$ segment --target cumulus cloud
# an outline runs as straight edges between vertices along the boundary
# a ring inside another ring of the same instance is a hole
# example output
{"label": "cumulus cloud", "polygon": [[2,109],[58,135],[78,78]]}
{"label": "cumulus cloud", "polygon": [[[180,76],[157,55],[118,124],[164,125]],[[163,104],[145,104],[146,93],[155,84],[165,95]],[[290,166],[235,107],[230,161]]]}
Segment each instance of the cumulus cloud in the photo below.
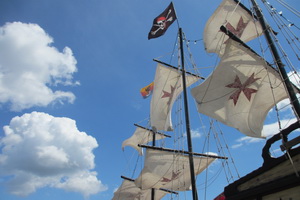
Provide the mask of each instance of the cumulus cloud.
{"label": "cumulus cloud", "polygon": [[[273,122],[275,123],[268,124],[263,127],[263,133],[265,137],[270,137],[274,135],[275,134],[279,133],[280,129],[278,122]],[[292,119],[287,119],[281,120],[280,124],[282,129],[287,127],[292,124],[296,122],[298,120],[295,118],[290,118]]]}
{"label": "cumulus cloud", "polygon": [[[276,134],[280,132],[280,130],[278,122],[273,122],[275,123],[272,123],[264,125],[263,130],[263,136],[267,138],[271,137],[275,134]],[[264,142],[265,140],[260,138],[256,138],[245,136],[240,138],[237,141],[236,139],[236,144],[233,145],[232,148],[235,149],[247,144],[260,142]],[[287,119],[281,120],[280,125],[281,123],[281,128],[285,128],[298,120],[295,118],[291,118],[293,119]]]}
{"label": "cumulus cloud", "polygon": [[242,137],[237,140],[237,142],[253,143],[255,143],[260,142],[265,140],[260,138],[255,138],[246,136],[244,137]]}
{"label": "cumulus cloud", "polygon": [[266,140],[259,138],[255,138],[247,136],[243,136],[245,137],[242,137],[236,140],[237,143],[233,145],[232,146],[233,149],[235,149],[247,144],[252,143],[264,142]]}
{"label": "cumulus cloud", "polygon": [[[201,136],[200,130],[198,129],[192,129],[191,132],[191,137],[194,139],[202,137]],[[184,133],[184,137],[187,137],[187,133]]]}
{"label": "cumulus cloud", "polygon": [[293,84],[299,88],[300,87],[299,76],[299,72],[293,71],[292,71],[288,73],[288,76],[290,80]]}
{"label": "cumulus cloud", "polygon": [[72,74],[77,71],[76,65],[76,61],[70,48],[65,47],[61,53],[56,48],[52,46],[53,40],[38,24],[27,24],[18,22],[7,23],[0,28],[0,104],[8,104],[13,111],[18,111],[35,106],[46,106],[53,102],[67,102],[72,103],[75,98],[74,93],[57,90],[53,91],[50,87],[54,87],[60,84],[64,86],[69,85],[75,85],[79,83],[72,81]]}
{"label": "cumulus cloud", "polygon": [[2,149],[0,156],[0,176],[9,177],[5,184],[10,192],[15,195],[26,196],[45,186],[63,189],[69,191],[82,193],[85,197],[103,191],[107,189],[97,177],[97,173],[91,170],[95,168],[93,151],[98,145],[94,137],[88,135],[84,132],[80,132],[77,128],[74,120],[67,118],[62,118],[54,117],[48,114],[37,112],[33,112],[29,114],[25,114],[20,117],[15,117],[11,120],[10,124],[4,127],[4,137],[0,139],[0,146]]}
{"label": "cumulus cloud", "polygon": [[200,133],[199,129],[193,129],[195,130],[191,130],[191,137],[194,138],[200,138],[201,137],[201,133]]}

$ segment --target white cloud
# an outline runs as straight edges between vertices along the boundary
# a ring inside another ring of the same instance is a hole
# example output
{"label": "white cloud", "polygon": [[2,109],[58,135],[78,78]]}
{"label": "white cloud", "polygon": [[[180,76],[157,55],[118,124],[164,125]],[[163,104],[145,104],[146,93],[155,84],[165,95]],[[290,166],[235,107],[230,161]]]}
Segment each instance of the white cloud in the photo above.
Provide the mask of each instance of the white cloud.
{"label": "white cloud", "polygon": [[241,146],[246,145],[252,143],[256,143],[260,142],[265,141],[264,139],[251,137],[247,136],[243,136],[245,137],[242,137],[236,140],[237,143],[233,145],[232,146],[231,148],[235,149],[241,147]]}
{"label": "white cloud", "polygon": [[[199,130],[200,129],[192,129],[191,132],[191,136],[193,139],[198,138],[202,137],[201,136],[201,134]],[[185,137],[187,137],[187,133],[185,131],[184,136]]]}
{"label": "white cloud", "polygon": [[85,197],[88,197],[89,195],[98,193],[101,190],[106,190],[106,187],[101,184],[97,178],[97,173],[95,172],[91,172],[81,171],[80,173],[76,174],[75,174],[71,177],[68,178],[67,181],[58,183],[56,186],[58,188],[73,192],[78,192],[82,193]]}
{"label": "white cloud", "polygon": [[19,117],[14,117],[8,125],[3,127],[5,136],[0,139],[0,147],[2,147],[2,152],[0,155],[0,175],[8,177],[12,176],[5,184],[10,192],[15,195],[26,196],[40,188],[50,186],[48,187],[60,188],[69,191],[82,193],[86,197],[107,189],[97,177],[97,173],[91,170],[95,168],[93,151],[98,145],[94,137],[88,135],[84,132],[80,132],[77,128],[74,120],[67,118],[62,118],[54,117],[45,113],[33,112]]}
{"label": "white cloud", "polygon": [[282,112],[283,111],[287,111],[292,112],[292,109],[290,104],[290,100],[289,99],[285,99],[281,101],[277,104],[278,109]]}
{"label": "white cloud", "polygon": [[8,23],[1,27],[0,28],[0,104],[8,103],[12,111],[18,111],[35,106],[46,106],[53,102],[60,101],[58,102],[66,101],[72,103],[75,99],[74,94],[70,92],[58,91],[60,90],[54,91],[48,86],[67,85],[75,85],[79,83],[72,83],[72,74],[77,71],[76,65],[76,61],[70,48],[65,47],[61,53],[55,47],[51,46],[53,40],[41,27],[36,24],[27,24],[19,22],[15,22],[13,23]]}
{"label": "white cloud", "polygon": [[244,145],[241,143],[237,143],[239,144],[232,145],[232,147],[230,148],[234,149],[238,148]]}
{"label": "white cloud", "polygon": [[[275,134],[276,134],[280,131],[278,122],[275,122],[270,124],[264,125],[263,130],[263,136],[267,138],[271,137]],[[265,141],[265,140],[260,138],[256,138],[246,136],[242,137],[235,141],[238,142],[231,147],[234,149],[235,149],[247,144],[251,143],[255,143]],[[296,122],[296,118],[292,119],[289,119],[281,120],[281,124],[282,128],[288,127],[290,125],[295,122]]]}
{"label": "white cloud", "polygon": [[245,136],[240,138],[236,141],[242,143],[256,143],[261,141],[264,139],[251,137]]}
{"label": "white cloud", "polygon": [[293,84],[299,88],[300,87],[299,76],[299,72],[292,71],[288,73],[288,76],[290,80]]}
{"label": "white cloud", "polygon": [[196,130],[191,130],[191,137],[194,138],[200,138],[201,137],[201,133],[200,133],[199,129],[194,129]]}
{"label": "white cloud", "polygon": [[[280,130],[278,122],[275,122],[270,124],[264,125],[263,130],[263,136],[268,137],[270,137],[274,135],[275,134],[279,133]],[[281,127],[284,128],[288,127],[288,126],[297,121],[297,119],[295,118],[291,119],[289,119],[281,120]]]}

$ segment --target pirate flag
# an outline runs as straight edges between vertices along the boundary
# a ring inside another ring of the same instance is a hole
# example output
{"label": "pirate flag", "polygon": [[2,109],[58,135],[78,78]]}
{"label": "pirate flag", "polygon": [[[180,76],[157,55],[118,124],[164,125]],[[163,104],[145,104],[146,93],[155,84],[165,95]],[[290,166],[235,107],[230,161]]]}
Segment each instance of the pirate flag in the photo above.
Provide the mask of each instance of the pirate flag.
{"label": "pirate flag", "polygon": [[153,20],[153,25],[148,35],[148,39],[150,39],[159,37],[164,34],[170,25],[177,19],[173,5],[172,1],[169,6],[158,16]]}

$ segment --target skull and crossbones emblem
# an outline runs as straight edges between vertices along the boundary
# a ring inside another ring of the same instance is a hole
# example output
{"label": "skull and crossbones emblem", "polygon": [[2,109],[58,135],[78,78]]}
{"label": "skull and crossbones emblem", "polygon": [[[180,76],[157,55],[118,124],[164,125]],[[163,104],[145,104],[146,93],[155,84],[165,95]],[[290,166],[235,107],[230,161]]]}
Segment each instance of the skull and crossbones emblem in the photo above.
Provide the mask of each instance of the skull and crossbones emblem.
{"label": "skull and crossbones emblem", "polygon": [[173,21],[173,17],[171,16],[169,18],[170,13],[171,14],[172,10],[170,8],[169,10],[166,17],[162,16],[157,18],[156,23],[156,24],[152,25],[157,27],[158,28],[154,31],[151,31],[151,34],[154,35],[160,30],[162,30],[163,31],[166,27],[167,29],[167,22],[171,22]]}

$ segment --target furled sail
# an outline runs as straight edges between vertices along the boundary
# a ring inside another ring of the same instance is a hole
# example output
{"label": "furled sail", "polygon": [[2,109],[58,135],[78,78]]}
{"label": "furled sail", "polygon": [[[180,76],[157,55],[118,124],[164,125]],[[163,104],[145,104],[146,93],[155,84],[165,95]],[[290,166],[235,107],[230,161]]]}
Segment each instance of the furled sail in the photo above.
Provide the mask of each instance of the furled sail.
{"label": "furled sail", "polygon": [[[151,200],[151,189],[147,190],[142,190],[136,186],[134,182],[133,181],[125,180],[124,180],[122,184],[114,194],[114,196],[112,200],[138,200],[142,199],[145,200]],[[154,200],[159,200],[165,196],[168,193],[161,190],[156,190],[155,192],[155,196]]]}
{"label": "furled sail", "polygon": [[263,123],[268,112],[278,102],[288,97],[287,93],[281,80],[278,72],[271,67],[260,57],[248,48],[233,40],[229,39],[224,53],[219,64],[213,73],[200,85],[192,89],[191,93],[197,102],[199,112],[214,118],[227,125],[235,128],[246,135],[253,137],[264,137],[262,131]]}
{"label": "furled sail", "polygon": [[[161,130],[166,131],[172,131],[171,112],[173,104],[178,96],[183,90],[182,83],[182,78],[181,74],[178,70],[171,68],[165,66],[159,63],[157,66],[154,83],[153,95],[152,96],[150,108],[150,117],[152,129],[155,131]],[[190,75],[186,77],[187,87],[196,82],[200,78]]]}
{"label": "furled sail", "polygon": [[[137,127],[133,135],[122,143],[122,148],[123,150],[125,146],[130,146],[134,148],[138,151],[141,156],[142,154],[142,148],[137,145],[140,144],[146,144],[149,142],[153,141],[153,135],[154,133],[150,130],[144,128],[138,127]],[[155,138],[157,141],[166,137],[166,135],[160,134],[156,134]]]}
{"label": "furled sail", "polygon": [[233,33],[243,41],[246,42],[251,40],[257,37],[262,34],[262,29],[258,21],[255,21],[249,10],[246,9],[242,4],[238,3],[234,0],[223,0],[223,1],[210,18],[207,22],[205,27],[204,32],[203,38],[206,51],[210,53],[213,52],[221,55],[224,53],[224,49],[227,43],[228,37],[224,33],[219,31],[220,27],[223,25],[230,31]]}
{"label": "furled sail", "polygon": [[[157,188],[155,189],[164,188],[169,190],[178,191],[183,191],[190,190],[191,182],[189,167],[189,160],[188,156],[181,153],[168,152],[159,150],[147,149],[145,161],[144,168],[139,176],[135,181],[136,184],[139,188],[144,189]],[[194,157],[194,163],[195,175],[199,174],[209,166],[216,158],[206,157]]]}

